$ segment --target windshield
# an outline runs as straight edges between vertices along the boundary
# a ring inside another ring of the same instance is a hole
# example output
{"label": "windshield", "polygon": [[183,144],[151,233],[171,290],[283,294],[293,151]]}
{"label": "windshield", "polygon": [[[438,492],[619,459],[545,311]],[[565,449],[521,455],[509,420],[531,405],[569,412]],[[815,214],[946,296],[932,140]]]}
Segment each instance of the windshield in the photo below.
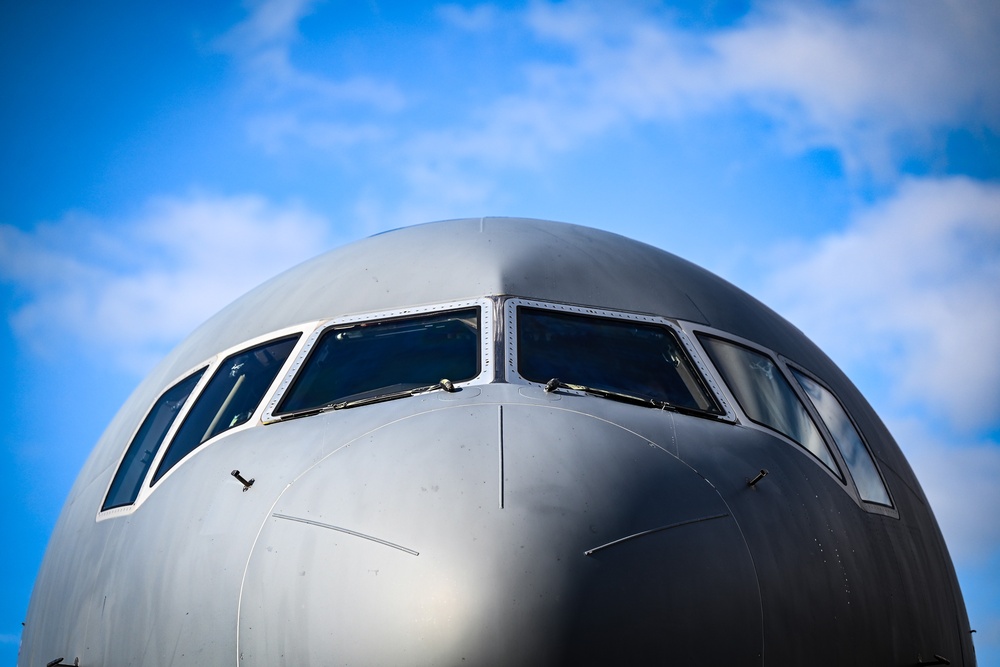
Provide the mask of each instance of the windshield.
{"label": "windshield", "polygon": [[700,336],[702,344],[749,418],[753,421],[771,428],[799,443],[839,476],[838,468],[821,434],[786,378],[770,358],[763,354],[737,344],[714,337]]}
{"label": "windshield", "polygon": [[207,368],[202,368],[170,388],[159,398],[144,420],[130,444],[115,476],[102,507],[102,511],[117,507],[129,505],[136,501],[143,481],[167,433],[190,394]]}
{"label": "windshield", "polygon": [[340,402],[433,386],[443,379],[458,382],[474,379],[480,373],[480,318],[479,307],[460,310],[430,313],[418,316],[360,323],[331,327],[321,335],[275,413],[279,415],[320,409]]}
{"label": "windshield", "polygon": [[182,459],[212,437],[246,422],[253,414],[299,338],[297,334],[232,354],[224,360],[200,395],[174,437],[152,479],[152,484],[157,481]]}
{"label": "windshield", "polygon": [[519,375],[532,382],[546,383],[555,378],[566,384],[650,399],[678,407],[719,414],[723,413],[706,389],[670,327],[657,324],[520,306],[517,310],[517,364]]}

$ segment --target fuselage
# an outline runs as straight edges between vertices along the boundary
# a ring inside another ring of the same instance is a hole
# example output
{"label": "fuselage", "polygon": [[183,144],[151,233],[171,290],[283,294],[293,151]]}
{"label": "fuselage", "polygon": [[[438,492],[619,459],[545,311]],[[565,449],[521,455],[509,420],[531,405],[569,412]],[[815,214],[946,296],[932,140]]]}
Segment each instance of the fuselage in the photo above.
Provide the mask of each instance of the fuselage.
{"label": "fuselage", "polygon": [[261,286],[211,319],[175,350],[135,392],[109,427],[81,474],[52,538],[32,599],[19,664],[175,664],[749,664],[930,664],[942,656],[953,664],[975,664],[965,611],[945,545],[919,485],[895,442],[857,390],[818,348],[768,308],[706,271],[654,248],[596,230],[530,220],[483,219],[445,222],[392,232],[328,253]]}

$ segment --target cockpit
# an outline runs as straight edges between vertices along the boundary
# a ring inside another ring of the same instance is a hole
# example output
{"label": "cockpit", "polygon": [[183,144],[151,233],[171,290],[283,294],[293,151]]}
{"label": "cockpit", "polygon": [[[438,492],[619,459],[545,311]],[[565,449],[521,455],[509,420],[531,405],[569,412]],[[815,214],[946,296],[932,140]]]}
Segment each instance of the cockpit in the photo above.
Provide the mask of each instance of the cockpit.
{"label": "cockpit", "polygon": [[279,331],[218,354],[177,380],[159,396],[136,429],[122,456],[98,514],[99,520],[131,512],[176,467],[214,439],[244,428],[269,428],[280,422],[439,392],[454,393],[471,386],[503,383],[534,387],[536,391],[594,398],[766,430],[797,447],[846,485],[845,468],[866,509],[891,508],[891,500],[869,449],[841,403],[821,381],[774,352],[705,326],[651,315],[499,296],[452,303],[336,318]]}

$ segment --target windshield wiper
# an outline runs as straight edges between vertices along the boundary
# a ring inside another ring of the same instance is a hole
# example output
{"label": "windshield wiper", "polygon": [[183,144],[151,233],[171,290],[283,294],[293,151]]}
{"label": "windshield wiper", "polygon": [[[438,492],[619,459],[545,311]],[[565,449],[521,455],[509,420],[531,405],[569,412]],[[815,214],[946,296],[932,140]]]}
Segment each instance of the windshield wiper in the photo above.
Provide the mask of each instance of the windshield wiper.
{"label": "windshield wiper", "polygon": [[552,378],[544,385],[544,391],[550,393],[560,388],[576,391],[603,398],[645,407],[670,410],[686,414],[703,417],[716,417],[716,415],[694,408],[674,404],[667,401],[633,395],[616,391],[569,383],[562,381],[557,378]]}
{"label": "windshield wiper", "polygon": [[336,410],[378,403],[412,396],[440,389],[450,393],[455,391],[454,384],[449,380],[444,378],[436,383],[429,385],[408,389],[389,392],[366,397],[327,404],[323,409],[331,409]]}
{"label": "windshield wiper", "polygon": [[436,383],[412,388],[386,392],[354,399],[341,401],[333,401],[317,407],[280,415],[281,420],[310,416],[333,410],[339,410],[389,401],[434,391],[439,389],[450,393],[456,391],[454,383],[446,378],[444,378]]}

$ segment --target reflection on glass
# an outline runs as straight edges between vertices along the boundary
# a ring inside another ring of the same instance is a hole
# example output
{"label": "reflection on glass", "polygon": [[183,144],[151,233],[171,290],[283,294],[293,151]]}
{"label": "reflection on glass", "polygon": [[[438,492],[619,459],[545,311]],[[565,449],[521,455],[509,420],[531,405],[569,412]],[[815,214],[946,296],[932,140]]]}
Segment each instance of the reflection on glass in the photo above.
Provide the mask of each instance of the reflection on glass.
{"label": "reflection on glass", "polygon": [[200,395],[178,430],[157,469],[152,481],[156,482],[173,466],[201,444],[220,433],[244,423],[251,417],[293,348],[298,336],[294,335],[239,352],[225,359]]}
{"label": "reflection on glass", "polygon": [[716,338],[701,337],[702,343],[748,417],[754,421],[778,431],[800,444],[836,473],[837,468],[833,458],[818,429],[781,371],[768,357],[742,346]]}
{"label": "reflection on glass", "polygon": [[321,408],[341,401],[358,399],[433,385],[442,379],[458,382],[471,380],[480,373],[479,308],[432,313],[411,317],[330,327],[319,339],[274,414],[287,414]]}
{"label": "reflection on glass", "polygon": [[517,369],[522,378],[543,384],[556,377],[565,383],[665,402],[675,406],[717,414],[721,412],[670,329],[656,324],[520,306],[517,311]]}
{"label": "reflection on glass", "polygon": [[828,428],[850,471],[862,499],[866,501],[889,506],[891,503],[886,489],[869,452],[856,428],[837,398],[826,388],[799,372],[793,371],[795,377],[807,395]]}
{"label": "reflection on glass", "polygon": [[140,427],[129,446],[109,489],[101,511],[134,503],[137,497],[143,481],[168,430],[193,389],[205,371],[204,367],[178,383],[166,391],[154,405]]}

